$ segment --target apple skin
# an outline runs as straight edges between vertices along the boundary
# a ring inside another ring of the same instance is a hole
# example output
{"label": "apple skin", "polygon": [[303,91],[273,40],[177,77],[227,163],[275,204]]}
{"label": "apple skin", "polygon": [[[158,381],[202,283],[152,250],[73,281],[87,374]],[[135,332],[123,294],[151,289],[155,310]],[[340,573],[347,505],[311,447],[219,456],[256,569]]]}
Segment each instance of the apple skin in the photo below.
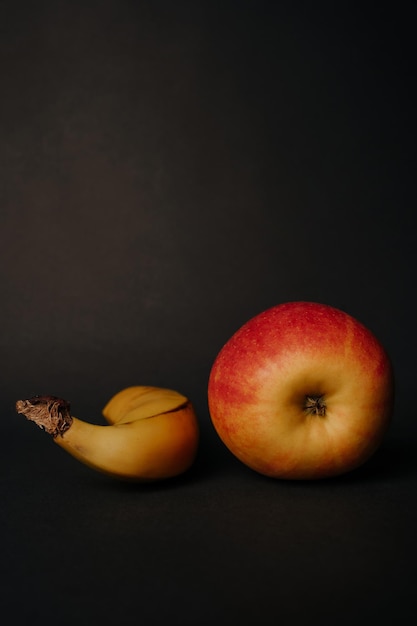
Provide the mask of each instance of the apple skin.
{"label": "apple skin", "polygon": [[221,349],[212,366],[208,386],[208,407],[214,428],[225,445],[243,463],[259,473],[273,478],[310,480],[340,475],[360,466],[375,452],[384,437],[392,416],[394,400],[394,377],[392,365],[384,348],[371,331],[350,315],[329,305],[312,302],[288,302],[273,307],[257,315],[241,327]]}

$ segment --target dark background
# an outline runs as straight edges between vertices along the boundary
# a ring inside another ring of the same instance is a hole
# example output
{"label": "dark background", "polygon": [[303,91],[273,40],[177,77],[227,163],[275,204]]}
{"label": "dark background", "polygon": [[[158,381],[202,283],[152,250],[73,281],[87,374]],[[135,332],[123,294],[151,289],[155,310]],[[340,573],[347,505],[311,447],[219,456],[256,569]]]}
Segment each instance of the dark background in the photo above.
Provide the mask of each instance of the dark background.
{"label": "dark background", "polygon": [[[216,624],[352,624],[362,619],[381,624],[410,624],[415,613],[417,496],[415,372],[417,300],[415,290],[415,52],[412,4],[215,1],[15,1],[0,1],[0,192],[1,504],[2,624],[127,624],[190,626]],[[249,471],[226,451],[212,430],[207,408],[207,380],[214,357],[231,334],[250,317],[276,303],[301,299],[324,302],[346,310],[370,327],[389,350],[396,372],[397,392],[394,420],[382,448],[366,466],[342,478],[314,483],[273,481]],[[100,409],[115,392],[133,383],[174,387],[190,397],[198,412],[203,437],[196,464],[188,474],[173,482],[142,486],[119,484],[77,463],[13,410],[16,399],[47,392],[70,399],[74,414],[89,421],[101,422]]]}

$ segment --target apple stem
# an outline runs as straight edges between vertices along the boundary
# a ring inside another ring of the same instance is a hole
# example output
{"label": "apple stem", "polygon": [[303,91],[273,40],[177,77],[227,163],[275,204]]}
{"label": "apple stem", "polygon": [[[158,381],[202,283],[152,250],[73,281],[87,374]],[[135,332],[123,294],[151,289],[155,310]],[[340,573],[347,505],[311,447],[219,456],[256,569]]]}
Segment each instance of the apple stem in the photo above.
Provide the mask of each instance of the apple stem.
{"label": "apple stem", "polygon": [[307,413],[311,415],[322,416],[326,416],[326,405],[324,401],[324,395],[307,395],[305,398],[304,409]]}

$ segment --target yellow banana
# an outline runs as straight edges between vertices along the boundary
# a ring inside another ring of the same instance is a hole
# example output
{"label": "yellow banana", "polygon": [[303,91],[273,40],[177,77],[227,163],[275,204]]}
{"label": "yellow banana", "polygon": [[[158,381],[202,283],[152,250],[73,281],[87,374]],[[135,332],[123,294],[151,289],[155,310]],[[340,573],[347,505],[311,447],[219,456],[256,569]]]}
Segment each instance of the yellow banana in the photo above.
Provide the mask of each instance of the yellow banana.
{"label": "yellow banana", "polygon": [[187,398],[176,391],[154,387],[137,386],[127,388],[113,396],[103,409],[103,414],[109,423],[105,425],[92,424],[72,416],[69,403],[62,399],[51,396],[39,396],[26,400],[18,400],[15,409],[52,435],[55,442],[74,457],[92,468],[119,479],[135,481],[154,481],[176,476],[188,470],[195,460],[199,439],[199,428],[193,406]]}
{"label": "yellow banana", "polygon": [[126,421],[127,414],[134,410],[138,411],[135,419],[145,418],[172,410],[174,408],[187,403],[187,398],[178,392],[173,390],[147,386],[132,386],[124,389],[115,394],[104,407],[102,412],[107,421],[112,424],[122,421]]}

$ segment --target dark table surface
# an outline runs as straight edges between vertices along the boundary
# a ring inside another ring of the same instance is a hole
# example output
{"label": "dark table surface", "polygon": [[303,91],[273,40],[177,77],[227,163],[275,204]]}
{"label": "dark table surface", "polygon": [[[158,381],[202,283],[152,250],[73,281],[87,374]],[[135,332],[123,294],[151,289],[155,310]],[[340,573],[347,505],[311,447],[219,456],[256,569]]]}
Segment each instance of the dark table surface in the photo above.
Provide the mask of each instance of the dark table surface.
{"label": "dark table surface", "polygon": [[[0,3],[1,129],[0,154],[0,342],[2,366],[1,396],[1,623],[90,625],[329,624],[411,624],[416,610],[417,459],[414,391],[415,387],[416,316],[414,47],[411,4],[401,3],[389,10],[367,4],[240,2],[21,1]],[[291,300],[315,300],[343,308],[371,328],[390,352],[396,375],[396,405],[392,425],[380,450],[364,467],[336,479],[313,482],[275,481],[256,474],[234,459],[213,432],[207,407],[207,381],[212,362],[225,341],[245,321],[268,306]],[[78,463],[14,410],[15,400],[46,392],[66,398],[79,418],[100,423],[100,410],[113,394],[132,383],[172,387],[188,395],[196,407],[203,436],[194,468],[178,479],[151,485],[121,484]]]}

